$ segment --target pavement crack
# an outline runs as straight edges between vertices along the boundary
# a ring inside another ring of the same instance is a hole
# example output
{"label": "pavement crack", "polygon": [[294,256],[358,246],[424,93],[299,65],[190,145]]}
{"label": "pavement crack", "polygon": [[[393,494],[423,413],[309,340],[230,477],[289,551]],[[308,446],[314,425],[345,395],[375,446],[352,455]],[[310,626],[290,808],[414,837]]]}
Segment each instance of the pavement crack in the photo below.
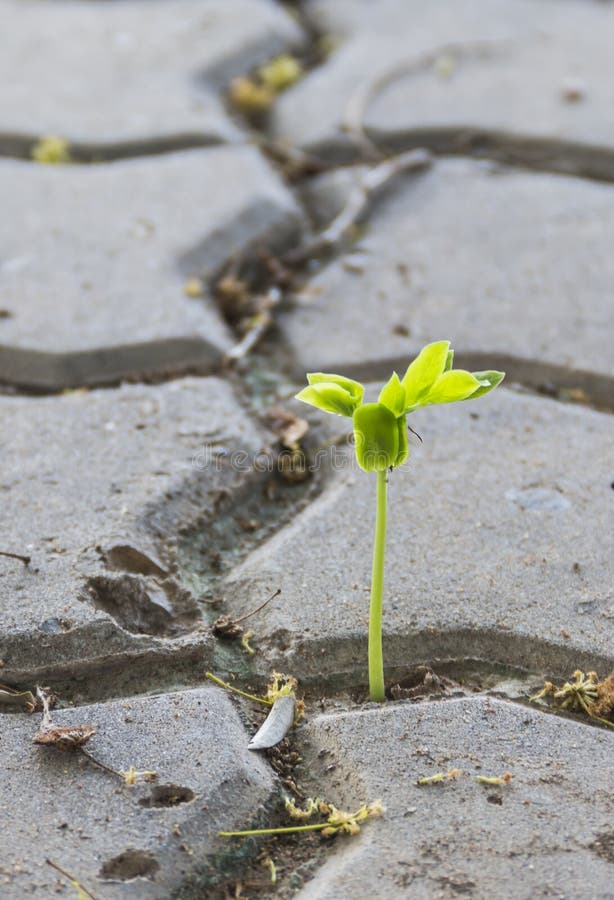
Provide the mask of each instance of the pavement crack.
{"label": "pavement crack", "polygon": [[[227,145],[228,141],[214,135],[206,135],[195,132],[134,140],[102,142],[89,142],[71,141],[67,142],[67,148],[70,158],[70,164],[87,164],[106,163],[123,159],[166,154],[189,149]],[[41,134],[27,134],[0,132],[0,157],[5,157],[23,160],[33,160],[33,152],[45,136]]]}
{"label": "pavement crack", "polygon": [[77,351],[56,353],[4,345],[0,345],[0,384],[24,394],[40,395],[60,393],[65,390],[86,387],[116,387],[123,381],[134,380],[137,372],[139,380],[153,382],[175,379],[188,375],[211,375],[222,369],[222,352],[204,339],[185,337]]}
{"label": "pavement crack", "polygon": [[[394,136],[385,135],[374,128],[366,129],[367,134],[380,151],[390,152],[403,152],[416,148],[423,148],[438,156],[458,156],[489,160],[529,170],[557,174],[564,174],[609,183],[614,182],[614,151],[608,148],[579,142],[541,138],[525,134],[480,128],[469,122],[464,126],[426,127],[412,128],[397,132]],[[337,155],[331,146],[317,147],[317,154],[325,159]],[[349,157],[344,162],[364,162],[360,156]]]}

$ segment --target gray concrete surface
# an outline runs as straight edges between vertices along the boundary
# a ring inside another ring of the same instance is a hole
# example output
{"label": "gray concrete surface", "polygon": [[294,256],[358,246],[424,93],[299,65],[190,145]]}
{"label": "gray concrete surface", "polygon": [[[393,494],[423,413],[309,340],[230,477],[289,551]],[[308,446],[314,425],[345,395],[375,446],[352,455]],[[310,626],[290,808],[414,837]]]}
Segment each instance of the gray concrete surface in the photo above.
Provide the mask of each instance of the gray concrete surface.
{"label": "gray concrete surface", "polygon": [[[3,463],[1,515],[4,550],[32,556],[30,565],[0,556],[0,658],[4,662],[1,681],[43,677],[51,671],[74,677],[94,667],[122,667],[122,658],[206,654],[212,640],[204,628],[199,600],[175,577],[173,547],[179,529],[197,520],[215,501],[216,495],[236,489],[247,476],[215,463],[215,456],[238,448],[253,456],[267,440],[244,414],[228,384],[216,379],[185,379],[155,388],[127,385],[116,391],[85,392],[39,399],[0,397],[0,411],[4,432],[0,442]],[[197,460],[209,451],[212,465],[202,468]]]}
{"label": "gray concrete surface", "polygon": [[614,173],[614,131],[606,111],[611,101],[609,82],[602,75],[607,68],[614,27],[614,11],[598,2],[516,2],[473,0],[460,6],[452,0],[425,4],[415,0],[387,0],[377,4],[324,2],[307,3],[307,14],[318,29],[331,38],[336,49],[326,66],[318,69],[280,99],[273,123],[274,135],[291,140],[312,151],[330,153],[344,159],[357,154],[357,145],[344,126],[361,119],[369,135],[384,147],[426,144],[440,150],[461,153],[473,148],[528,163],[611,178]]}
{"label": "gray concrete surface", "polygon": [[[337,839],[329,860],[298,896],[303,900],[334,900],[341,896],[373,897],[446,898],[462,895],[478,898],[502,897],[524,899],[541,896],[611,898],[613,735],[495,700],[476,698],[415,706],[399,703],[383,708],[318,716],[305,727],[305,736],[321,754],[309,759],[313,776],[349,810],[380,797],[387,809],[383,818],[366,822],[358,839]],[[456,768],[462,773],[454,782],[418,787],[417,779]],[[476,775],[499,777],[508,770],[514,779],[501,787],[478,784]]]}
{"label": "gray concrete surface", "polygon": [[[258,242],[291,241],[301,228],[302,216],[292,197],[255,149],[245,147],[193,150],[90,167],[39,166],[12,160],[0,161],[0,180],[4,214],[0,276],[0,304],[4,311],[0,324],[0,343],[14,351],[81,355],[75,367],[82,380],[68,386],[106,381],[109,374],[122,377],[197,367],[206,371],[219,366],[221,352],[233,341],[206,287],[204,297],[187,297],[183,289],[189,277],[200,276],[206,285],[224,262]],[[22,355],[0,357],[2,380],[19,384],[24,377]],[[135,356],[134,345],[151,345],[149,353]],[[46,361],[43,357],[38,364],[44,378]],[[52,366],[46,376],[53,383]]]}
{"label": "gray concrete surface", "polygon": [[[83,759],[31,744],[39,720],[0,702],[0,897],[72,897],[76,888],[44,862],[51,858],[99,898],[271,898],[396,897],[612,900],[612,737],[578,713],[558,716],[516,703],[547,676],[568,678],[577,666],[606,676],[614,664],[612,388],[612,186],[614,163],[610,67],[614,6],[596,0],[308,1],[224,0],[0,1],[0,551],[32,557],[29,563],[0,554],[0,684],[31,690],[41,681],[60,693],[56,724],[95,724],[90,748],[104,764],[159,771],[159,784],[128,787]],[[396,681],[417,663],[445,664],[477,696],[375,706],[364,701],[374,485],[336,444],[324,456],[320,480],[293,484],[245,465],[264,447],[275,462],[274,438],[262,424],[261,411],[276,402],[309,419],[311,448],[344,435],[349,423],[282,398],[303,386],[305,369],[332,367],[370,382],[367,396],[429,340],[450,338],[462,367],[507,369],[507,383],[484,400],[417,412],[411,461],[391,476],[384,621],[387,674]],[[366,214],[354,245],[307,264],[290,286],[276,264],[236,266],[253,296],[281,300],[265,342],[230,371],[221,357],[237,339],[210,295],[210,281],[226,261],[301,246],[310,220],[318,229],[338,211],[357,175],[339,161],[372,165],[373,147],[357,134],[360,118],[384,154],[421,144],[461,160],[437,159],[430,171],[392,183]],[[355,837],[331,842],[219,841],[216,831],[283,822],[281,800],[295,778],[299,788],[349,808],[380,797],[389,811]],[[246,750],[262,714],[204,684],[207,669],[256,691],[275,667],[298,676],[306,693],[308,721],[291,732],[290,747],[269,757]],[[295,53],[306,75],[277,99],[271,115],[250,126],[224,104],[229,82],[285,50]],[[255,630],[254,654],[210,633],[212,615],[246,613],[280,586],[282,595],[244,624]],[[69,141],[73,165],[44,166],[28,161],[36,139],[50,133]],[[415,779],[456,767],[464,773],[454,782],[418,789]],[[329,172],[307,178],[314,161],[292,154],[296,146],[316,151]],[[473,778],[508,770],[511,784],[483,787]],[[186,296],[185,284],[201,278],[204,296]],[[261,863],[267,854],[278,868],[276,886]],[[287,159],[266,142],[284,137]],[[342,128],[354,116],[354,136]]]}
{"label": "gray concrete surface", "polygon": [[230,78],[303,41],[301,31],[289,16],[271,0],[235,0],[231,5],[223,0],[154,0],[145,7],[137,0],[125,0],[110,5],[102,0],[82,4],[63,0],[50,4],[42,0],[5,0],[0,9],[0,141],[18,145],[30,136],[59,135],[95,156],[140,150],[146,152],[175,145],[243,141],[243,133],[225,113],[220,92]]}
{"label": "gray concrete surface", "polygon": [[[612,406],[614,394],[614,359],[609,348],[614,310],[610,292],[614,273],[609,246],[614,224],[613,210],[614,187],[573,178],[524,172],[469,160],[437,161],[428,172],[399,178],[380,199],[356,245],[360,252],[342,254],[310,281],[311,293],[281,321],[297,377],[308,371],[332,371],[347,374],[386,376],[431,340],[452,337],[459,363],[475,369],[502,368],[512,377],[537,386],[555,381],[586,390],[596,401]],[[310,185],[310,204],[318,210],[319,198],[331,208],[331,196],[341,203],[349,175],[322,176],[319,186]]]}
{"label": "gray concrete surface", "polygon": [[271,771],[261,757],[246,750],[243,727],[230,699],[215,687],[142,698],[123,698],[100,704],[56,711],[52,718],[58,726],[93,724],[98,731],[86,747],[99,761],[118,771],[149,770],[158,773],[158,781],[127,786],[121,780],[95,766],[80,755],[31,744],[41,717],[10,715],[0,717],[0,737],[3,760],[2,802],[0,808],[3,842],[0,864],[0,894],[9,900],[27,897],[75,896],[67,880],[44,862],[47,857],[63,868],[96,896],[103,898],[155,898],[169,897],[192,872],[225,848],[216,831],[241,826],[246,818],[256,815],[272,796],[275,787]]}

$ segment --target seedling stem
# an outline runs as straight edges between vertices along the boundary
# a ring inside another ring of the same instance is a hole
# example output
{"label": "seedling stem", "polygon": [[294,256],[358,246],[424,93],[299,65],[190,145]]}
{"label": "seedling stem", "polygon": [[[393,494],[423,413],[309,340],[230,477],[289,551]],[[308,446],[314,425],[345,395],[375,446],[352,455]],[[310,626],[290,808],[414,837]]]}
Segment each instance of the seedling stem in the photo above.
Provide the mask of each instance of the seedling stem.
{"label": "seedling stem", "polygon": [[493,390],[503,379],[504,373],[493,370],[471,373],[465,370],[452,368],[454,354],[448,341],[436,341],[424,347],[408,368],[402,380],[395,371],[380,392],[378,402],[363,403],[365,385],[339,374],[316,372],[307,374],[308,385],[297,394],[295,398],[324,411],[352,418],[357,463],[366,473],[377,472],[377,494],[368,636],[368,666],[370,699],[377,702],[385,701],[385,692],[382,643],[382,619],[387,507],[387,472],[402,465],[409,455],[407,416],[421,407],[478,398]]}
{"label": "seedling stem", "polygon": [[370,694],[371,701],[382,702],[385,698],[384,674],[382,644],[382,617],[387,516],[387,489],[388,471],[384,470],[377,473],[376,519],[374,537],[368,642],[368,659]]}

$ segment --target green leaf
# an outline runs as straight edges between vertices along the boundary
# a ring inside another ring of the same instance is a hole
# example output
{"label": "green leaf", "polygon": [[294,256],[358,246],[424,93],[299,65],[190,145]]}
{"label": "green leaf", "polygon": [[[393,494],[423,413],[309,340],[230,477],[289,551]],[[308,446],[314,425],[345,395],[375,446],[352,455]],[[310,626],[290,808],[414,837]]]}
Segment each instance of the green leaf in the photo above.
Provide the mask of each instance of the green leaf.
{"label": "green leaf", "polygon": [[337,384],[333,383],[321,383],[308,386],[295,395],[295,399],[302,401],[324,411],[350,417],[353,415],[356,404],[346,390]]}
{"label": "green leaf", "polygon": [[490,371],[476,372],[472,373],[477,380],[479,381],[481,386],[472,394],[465,399],[475,399],[489,392],[499,385],[505,376],[504,372],[493,370],[489,370]]}
{"label": "green leaf", "polygon": [[424,400],[424,404],[437,404],[453,402],[467,399],[481,387],[480,382],[475,376],[464,370],[450,370],[440,376]]}
{"label": "green leaf", "polygon": [[362,401],[364,393],[364,386],[360,383],[354,380],[334,374],[322,373],[307,373],[307,380],[309,385],[314,385],[322,383],[336,384],[345,389],[354,401],[357,407]]}
{"label": "green leaf", "polygon": [[397,417],[403,415],[405,411],[405,391],[396,372],[394,372],[390,379],[382,389],[377,401],[385,406]]}
{"label": "green leaf", "polygon": [[446,362],[444,368],[444,372],[448,371],[452,369],[454,354],[454,350],[449,350],[447,354]]}
{"label": "green leaf", "polygon": [[366,472],[382,471],[390,467],[395,466],[399,451],[399,430],[396,417],[387,407],[380,403],[369,403],[357,408],[353,416],[356,458],[360,467]]}
{"label": "green leaf", "polygon": [[398,436],[399,446],[396,460],[395,467],[402,465],[409,455],[409,450],[406,415],[404,415],[397,418]]}
{"label": "green leaf", "polygon": [[402,380],[402,384],[405,390],[406,398],[406,412],[420,405],[438,378],[444,371],[448,358],[450,341],[440,341],[429,344],[423,348],[417,357],[409,366]]}

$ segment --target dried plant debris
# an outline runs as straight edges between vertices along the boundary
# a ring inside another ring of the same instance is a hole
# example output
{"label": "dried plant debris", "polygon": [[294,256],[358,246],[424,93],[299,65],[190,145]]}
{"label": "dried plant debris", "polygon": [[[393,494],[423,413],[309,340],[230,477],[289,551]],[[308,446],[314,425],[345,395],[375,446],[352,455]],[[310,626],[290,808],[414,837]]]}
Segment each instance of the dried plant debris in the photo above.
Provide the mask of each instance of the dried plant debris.
{"label": "dried plant debris", "polygon": [[214,289],[215,297],[226,320],[230,324],[237,326],[242,320],[252,316],[255,312],[248,283],[233,273],[227,273],[216,282]]}
{"label": "dried plant debris", "polygon": [[68,752],[72,752],[82,749],[96,733],[95,726],[89,725],[61,727],[52,727],[48,729],[41,728],[33,738],[33,743],[47,746],[51,746],[61,751]]}
{"label": "dried plant debris", "polygon": [[261,137],[259,144],[263,152],[280,167],[284,178],[288,182],[293,183],[308,177],[334,168],[334,163],[320,158],[306,152],[295,146],[288,140],[270,140]]}
{"label": "dried plant debris", "polygon": [[25,566],[29,565],[31,561],[31,556],[27,555],[20,554],[8,551],[0,551],[0,556],[17,560],[21,561]]}
{"label": "dried plant debris", "polygon": [[305,455],[302,450],[284,451],[278,455],[278,469],[279,475],[282,480],[291,484],[298,484],[303,482],[310,478],[312,474]]}
{"label": "dried plant debris", "polygon": [[43,716],[40,728],[33,738],[33,743],[53,748],[65,752],[80,752],[99,768],[108,773],[120,779],[125,785],[130,786],[141,780],[148,782],[157,780],[158,774],[152,771],[137,771],[134,766],[130,766],[127,771],[117,770],[100,761],[85,746],[96,733],[96,728],[91,724],[59,727],[54,725],[50,712],[51,702],[55,699],[48,688],[37,687],[37,697],[42,705]]}
{"label": "dried plant debris", "polygon": [[239,330],[244,334],[240,341],[228,351],[224,358],[226,365],[232,365],[246,356],[258,343],[272,324],[274,311],[281,301],[282,297],[281,291],[277,286],[273,286],[264,292],[253,296],[253,301],[257,312],[242,319],[239,324]]}
{"label": "dried plant debris", "polygon": [[363,804],[357,811],[349,813],[340,810],[332,804],[319,798],[307,798],[304,809],[298,808],[293,800],[287,799],[285,803],[286,810],[291,818],[302,820],[309,819],[315,814],[327,817],[321,834],[326,837],[332,836],[338,833],[345,833],[353,835],[358,834],[360,830],[360,824],[369,818],[382,816],[385,810],[380,799],[370,804]]}
{"label": "dried plant debris", "polygon": [[206,677],[222,687],[255,702],[271,707],[271,711],[262,726],[250,741],[248,748],[253,750],[260,749],[269,749],[282,741],[291,727],[303,717],[305,709],[304,701],[297,699],[296,694],[298,683],[294,676],[273,672],[265,696],[261,697],[242,691],[216,677],[211,673],[207,672]]}
{"label": "dried plant debris", "polygon": [[106,772],[120,779],[125,786],[131,787],[141,782],[152,783],[158,780],[158,773],[150,770],[138,771],[135,766],[131,765],[126,771],[122,770],[117,770],[102,762],[87,749],[82,746],[81,752],[96,766]]}
{"label": "dried plant debris", "polygon": [[214,634],[217,637],[230,639],[241,638],[243,634],[243,630],[237,620],[233,620],[230,616],[223,614],[217,618],[211,627]]}
{"label": "dried plant debris", "polygon": [[281,54],[267,63],[259,67],[252,77],[237,77],[231,81],[228,91],[228,101],[235,109],[249,118],[260,118],[269,111],[277,95],[295,83],[303,75],[303,69],[299,61],[289,54]]}
{"label": "dried plant debris", "polygon": [[458,769],[454,768],[446,772],[439,772],[431,776],[419,778],[416,783],[419,786],[423,786],[436,785],[454,781],[462,775],[462,771]]}
{"label": "dried plant debris", "polygon": [[595,671],[585,673],[577,669],[572,676],[572,681],[567,681],[560,687],[549,681],[545,682],[542,690],[530,698],[530,702],[536,702],[545,698],[552,699],[553,704],[558,708],[584,712],[592,719],[610,727],[614,727],[614,671],[601,682]]}
{"label": "dried plant debris", "polygon": [[52,747],[65,752],[72,752],[82,749],[97,732],[92,724],[61,727],[56,727],[53,723],[50,711],[50,694],[47,689],[37,687],[36,692],[43,707],[43,716],[39,730],[33,738],[33,743]]}
{"label": "dried plant debris", "polygon": [[279,93],[291,86],[301,78],[303,71],[301,64],[295,57],[287,53],[283,53],[262,66],[258,70],[258,75],[261,83],[275,93]]}
{"label": "dried plant debris", "polygon": [[277,870],[275,864],[273,860],[270,856],[266,855],[261,861],[261,865],[265,866],[269,872],[270,884],[277,884]]}
{"label": "dried plant debris", "polygon": [[304,419],[296,416],[280,406],[274,406],[265,412],[264,417],[266,423],[276,436],[281,449],[277,457],[277,467],[279,475],[284,481],[291,483],[300,483],[309,478],[311,474],[306,455],[300,443],[309,431],[309,423]]}
{"label": "dried plant debris", "polygon": [[19,691],[7,685],[0,684],[0,710],[4,707],[16,707],[21,710],[31,713],[38,711],[42,711],[42,705],[39,699],[30,691]]}
{"label": "dried plant debris", "polygon": [[69,142],[65,139],[56,135],[47,135],[39,139],[33,146],[31,150],[31,157],[33,161],[42,164],[52,165],[69,164],[73,162],[70,152]]}
{"label": "dried plant debris", "polygon": [[236,619],[233,619],[227,615],[220,615],[215,621],[211,627],[213,632],[216,637],[227,639],[240,639],[241,645],[245,651],[251,654],[255,652],[249,644],[249,640],[255,635],[252,630],[244,631],[241,624],[249,618],[261,611],[274,599],[281,593],[281,589],[277,589],[262,603],[257,607],[246,614]]}
{"label": "dried plant debris", "polygon": [[250,655],[254,655],[256,651],[254,649],[249,642],[254,636],[254,631],[250,629],[244,632],[240,642],[242,650]]}
{"label": "dried plant debris", "polygon": [[298,688],[298,681],[294,676],[281,673],[274,672],[267,687],[266,698],[272,705],[276,700],[285,696],[292,696],[296,701],[295,723],[297,722],[304,716],[305,708],[304,701],[296,699],[296,692]]}
{"label": "dried plant debris", "polygon": [[275,92],[265,85],[258,83],[256,79],[241,76],[233,79],[230,84],[227,95],[230,105],[247,117],[256,119],[261,117],[270,110],[275,99]]}
{"label": "dried plant debris", "polygon": [[499,776],[487,776],[479,775],[475,777],[478,782],[488,786],[500,786],[508,784],[513,780],[513,774],[507,771]]}
{"label": "dried plant debris", "polygon": [[196,299],[204,296],[205,292],[205,285],[202,279],[196,276],[188,278],[184,285],[183,289],[185,296]]}
{"label": "dried plant debris", "polygon": [[305,797],[303,790],[298,786],[296,780],[297,774],[297,768],[302,761],[300,754],[294,749],[289,739],[286,738],[274,747],[270,748],[266,751],[266,756],[271,766],[278,776],[283,786],[297,798],[303,800]]}
{"label": "dried plant debris", "polygon": [[384,160],[368,170],[351,192],[345,206],[326,228],[304,244],[284,255],[283,262],[288,265],[303,265],[310,261],[339,251],[356,237],[358,224],[366,215],[376,195],[392,180],[400,175],[428,168],[432,163],[432,157],[428,151],[422,148],[416,148]]}
{"label": "dried plant debris", "polygon": [[275,310],[282,301],[284,291],[294,284],[295,273],[288,268],[274,255],[264,248],[257,248],[248,260],[236,255],[215,283],[214,293],[220,309],[226,320],[235,330],[240,340],[225,356],[225,365],[232,366],[245,357],[257,344],[266,333],[273,320]]}
{"label": "dried plant debris", "polygon": [[281,446],[286,449],[291,450],[299,449],[301,441],[309,431],[309,424],[306,420],[295,415],[282,407],[277,405],[267,410],[264,415],[266,423],[276,436]]}
{"label": "dried plant debris", "polygon": [[159,777],[158,773],[150,770],[141,771],[137,771],[134,766],[130,766],[127,770],[119,773],[127,786],[133,786],[142,781],[148,783],[155,783]]}
{"label": "dried plant debris", "polygon": [[90,900],[97,900],[96,896],[81,884],[77,879],[58,864],[47,858],[45,862],[70,882],[71,886],[77,891],[77,900],[86,900],[87,897]]}
{"label": "dried plant debris", "polygon": [[437,699],[446,695],[453,689],[458,689],[459,685],[447,677],[439,675],[428,666],[417,666],[413,672],[403,682],[393,685],[389,691],[393,700],[421,700],[427,697]]}
{"label": "dried plant debris", "polygon": [[383,816],[385,809],[380,800],[360,806],[355,812],[346,812],[337,808],[332,804],[319,798],[308,798],[304,809],[297,808],[294,801],[290,799],[286,800],[286,810],[291,819],[300,820],[310,819],[315,813],[325,819],[319,823],[296,825],[274,828],[249,830],[233,832],[218,832],[221,837],[241,837],[259,835],[284,834],[291,834],[310,831],[319,831],[325,837],[330,837],[342,834],[355,835],[359,833],[361,824],[368,819]]}

